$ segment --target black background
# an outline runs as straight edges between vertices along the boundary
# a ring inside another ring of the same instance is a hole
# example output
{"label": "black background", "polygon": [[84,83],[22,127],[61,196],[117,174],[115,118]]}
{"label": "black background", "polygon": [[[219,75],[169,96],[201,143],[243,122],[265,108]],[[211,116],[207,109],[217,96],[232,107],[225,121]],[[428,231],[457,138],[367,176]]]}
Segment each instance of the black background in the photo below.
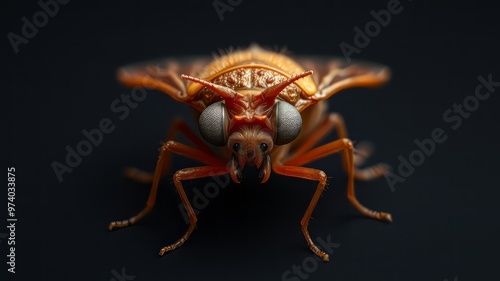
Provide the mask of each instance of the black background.
{"label": "black background", "polygon": [[[313,257],[302,235],[299,223],[317,183],[272,175],[268,183],[260,186],[251,174],[243,185],[230,184],[201,211],[196,230],[185,245],[160,259],[157,254],[160,248],[177,240],[187,227],[178,209],[179,199],[169,177],[162,181],[157,207],[149,217],[136,226],[115,232],[107,232],[108,221],[130,217],[143,207],[149,191],[148,186],[125,180],[120,173],[125,166],[132,165],[148,170],[154,170],[158,149],[172,119],[179,115],[191,121],[188,106],[176,103],[166,95],[153,91],[122,121],[109,107],[122,93],[131,93],[115,80],[115,70],[121,65],[164,56],[209,55],[221,48],[259,43],[265,46],[286,46],[295,54],[342,55],[339,45],[343,41],[353,45],[354,26],[363,28],[372,18],[369,10],[385,9],[388,1],[353,2],[285,1],[275,4],[245,0],[220,20],[210,0],[201,2],[121,1],[110,4],[86,1],[72,1],[59,7],[59,12],[15,53],[7,37],[9,31],[21,35],[22,17],[30,19],[41,8],[33,1],[3,3],[2,11],[2,75],[4,131],[2,140],[7,162],[4,167],[16,167],[16,275],[6,272],[7,239],[2,239],[0,246],[2,275],[14,280],[113,280],[113,270],[119,272],[123,269],[137,280],[282,280],[283,273]],[[350,89],[330,99],[331,110],[343,114],[352,140],[371,140],[378,150],[369,163],[387,162],[397,170],[399,154],[406,158],[416,147],[413,140],[429,138],[433,129],[442,127],[448,138],[402,183],[396,183],[394,193],[383,177],[373,182],[356,182],[358,199],[368,207],[393,213],[394,223],[388,224],[364,218],[349,204],[345,196],[346,179],[337,156],[315,162],[311,166],[323,169],[330,177],[330,186],[319,202],[310,225],[311,237],[340,243],[327,263],[321,263],[307,276],[309,280],[472,280],[497,280],[500,243],[498,196],[498,87],[455,131],[442,119],[445,111],[474,93],[479,75],[500,81],[498,9],[475,2],[464,5],[428,5],[420,1],[402,1],[403,10],[354,58],[382,63],[392,67],[392,81],[380,89]],[[103,118],[111,118],[116,128],[60,183],[51,167],[53,161],[64,163],[67,145],[74,148],[84,137],[80,131],[95,129]],[[6,187],[1,193],[1,233],[6,233]],[[176,156],[172,170],[198,165],[193,161]],[[187,181],[185,189],[202,188],[208,180]]]}

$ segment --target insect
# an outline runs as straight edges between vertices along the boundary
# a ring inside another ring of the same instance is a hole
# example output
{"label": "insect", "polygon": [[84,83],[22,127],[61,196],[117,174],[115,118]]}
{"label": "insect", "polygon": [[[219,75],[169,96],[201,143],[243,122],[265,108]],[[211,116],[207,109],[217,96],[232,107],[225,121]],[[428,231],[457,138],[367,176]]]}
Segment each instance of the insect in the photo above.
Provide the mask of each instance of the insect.
{"label": "insect", "polygon": [[[323,171],[303,166],[313,161],[335,153],[342,153],[343,168],[348,176],[347,197],[357,210],[367,217],[392,222],[391,214],[370,210],[359,203],[355,195],[354,180],[369,180],[379,177],[388,171],[388,165],[379,164],[363,169],[357,167],[367,155],[355,152],[352,141],[348,139],[343,119],[338,113],[327,113],[325,100],[343,89],[353,87],[372,87],[382,85],[390,78],[388,67],[375,64],[361,63],[346,64],[340,59],[320,57],[309,57],[293,59],[282,53],[265,50],[255,44],[246,49],[229,52],[211,61],[205,58],[178,60],[164,60],[157,63],[138,64],[122,68],[118,73],[119,80],[128,86],[141,86],[161,90],[177,101],[189,104],[199,113],[199,130],[201,137],[190,129],[182,119],[174,121],[168,133],[166,142],[162,145],[154,174],[131,168],[125,171],[127,176],[144,183],[152,183],[145,209],[127,220],[110,222],[109,231],[135,224],[150,213],[155,204],[159,180],[169,171],[172,154],[178,154],[200,161],[203,166],[180,169],[173,175],[173,182],[189,217],[189,226],[185,234],[172,244],[164,247],[159,252],[160,256],[179,247],[185,243],[195,228],[197,218],[183,188],[182,181],[212,176],[228,174],[236,184],[243,180],[241,171],[246,166],[257,167],[260,182],[265,183],[273,172],[280,175],[306,179],[317,182],[316,190],[301,221],[302,231],[310,249],[325,262],[329,259],[328,254],[318,248],[310,237],[308,226],[311,215],[327,183],[327,175]],[[335,130],[339,139],[320,146],[316,144]],[[188,146],[172,139],[177,131],[182,134],[195,146]],[[208,144],[220,147],[214,150]]]}

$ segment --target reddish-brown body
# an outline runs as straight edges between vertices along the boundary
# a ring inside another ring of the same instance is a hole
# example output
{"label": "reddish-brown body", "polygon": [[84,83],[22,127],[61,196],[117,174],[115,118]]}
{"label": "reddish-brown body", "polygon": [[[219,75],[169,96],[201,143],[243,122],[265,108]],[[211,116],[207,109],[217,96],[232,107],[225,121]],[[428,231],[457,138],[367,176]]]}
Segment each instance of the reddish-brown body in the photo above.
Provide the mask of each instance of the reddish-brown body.
{"label": "reddish-brown body", "polygon": [[[326,183],[326,175],[323,171],[301,166],[336,152],[343,152],[343,165],[348,175],[348,198],[358,210],[369,217],[391,221],[390,214],[369,210],[358,202],[354,193],[354,178],[366,180],[378,177],[387,171],[387,166],[381,164],[362,170],[356,168],[369,151],[355,156],[352,142],[348,139],[342,118],[337,113],[326,115],[326,106],[321,102],[342,89],[357,86],[376,86],[385,82],[389,76],[388,69],[382,66],[359,63],[348,65],[336,59],[318,58],[307,58],[296,60],[282,54],[264,50],[255,45],[247,49],[226,54],[203,67],[207,60],[201,58],[179,62],[167,60],[155,64],[137,65],[120,69],[119,79],[129,86],[143,86],[162,90],[176,100],[189,104],[200,112],[200,130],[203,140],[194,134],[183,121],[177,120],[173,125],[162,148],[154,175],[133,169],[127,169],[127,175],[139,181],[153,183],[146,209],[128,220],[113,222],[109,225],[110,230],[134,224],[150,212],[155,203],[157,188],[160,177],[168,172],[172,152],[201,161],[205,166],[182,169],[174,174],[174,183],[190,217],[190,225],[186,234],[173,244],[161,249],[160,255],[177,248],[187,240],[194,228],[197,219],[180,181],[228,173],[237,184],[242,180],[241,169],[247,165],[253,165],[260,169],[260,182],[266,182],[272,171],[279,174],[318,181],[317,189],[301,222],[304,235],[312,251],[323,259],[328,261],[328,255],[316,247],[308,232],[308,221]],[[333,130],[337,130],[339,140],[314,148],[317,143]],[[176,131],[183,133],[196,147],[190,147],[172,140]],[[222,147],[219,153],[207,145],[204,141]]]}

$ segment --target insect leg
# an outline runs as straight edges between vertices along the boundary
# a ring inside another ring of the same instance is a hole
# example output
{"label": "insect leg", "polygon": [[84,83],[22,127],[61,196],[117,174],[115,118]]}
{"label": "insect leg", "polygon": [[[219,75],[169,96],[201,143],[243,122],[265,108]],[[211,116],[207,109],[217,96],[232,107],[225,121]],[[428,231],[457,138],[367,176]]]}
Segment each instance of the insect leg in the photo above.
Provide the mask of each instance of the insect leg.
{"label": "insect leg", "polygon": [[298,146],[291,154],[287,159],[293,159],[305,153],[315,146],[319,142],[336,129],[338,134],[340,138],[346,137],[347,133],[346,129],[344,125],[343,118],[337,113],[330,113],[323,121],[319,127],[314,133],[309,135],[307,139]]}
{"label": "insect leg", "polygon": [[[303,155],[329,134],[336,129],[339,139],[347,138],[347,130],[343,119],[341,115],[337,113],[330,113],[324,120],[318,129],[312,134],[302,143],[298,147],[287,159],[285,162],[291,161]],[[364,169],[355,169],[355,178],[359,180],[370,180],[382,176],[391,168],[386,164],[381,163]],[[355,149],[354,162],[355,166],[361,165],[364,161],[371,153],[371,147],[362,144]],[[348,163],[346,157],[342,157],[344,171],[347,171]]]}
{"label": "insect leg", "polygon": [[220,175],[228,173],[226,166],[222,165],[223,166],[207,166],[188,168],[183,169],[176,172],[173,179],[176,188],[178,192],[182,202],[188,214],[190,223],[187,231],[182,237],[172,244],[164,247],[160,250],[159,255],[162,256],[168,252],[176,249],[185,243],[185,242],[189,237],[194,229],[197,221],[197,218],[183,188],[181,181],[212,176]]}
{"label": "insect leg", "polygon": [[171,152],[197,160],[208,165],[225,165],[223,160],[212,155],[204,151],[194,148],[185,145],[174,141],[169,141],[163,145],[161,149],[159,158],[157,163],[149,196],[144,209],[138,214],[126,220],[111,222],[108,227],[109,230],[113,230],[129,226],[135,224],[150,213],[156,202],[157,191],[160,178],[165,165],[170,162]]}
{"label": "insect leg", "polygon": [[164,145],[162,147],[160,153],[159,159],[158,159],[154,175],[153,181],[148,199],[146,203],[146,206],[141,212],[127,220],[118,221],[114,221],[109,224],[108,229],[111,231],[122,228],[132,225],[136,223],[146,216],[151,211],[155,204],[156,200],[157,191],[158,185],[163,167],[167,159],[167,155],[169,152]]}
{"label": "insect leg", "polygon": [[355,168],[353,163],[354,153],[354,149],[352,143],[349,139],[343,138],[344,139],[337,140],[316,148],[292,160],[289,160],[284,163],[287,165],[300,166],[310,162],[341,151],[346,160],[348,179],[348,190],[347,195],[352,204],[363,214],[371,218],[392,222],[392,216],[388,213],[373,211],[365,207],[359,203],[355,195],[354,184]]}
{"label": "insect leg", "polygon": [[[206,145],[192,130],[182,119],[178,118],[174,120],[167,134],[166,140],[173,140],[177,132],[182,134],[190,141],[199,148],[204,151],[215,157],[216,155],[211,148]],[[153,182],[154,174],[149,172],[143,171],[134,167],[127,167],[124,171],[124,176],[135,181],[146,184],[150,184]],[[171,159],[172,155],[168,150],[165,156],[166,160],[161,172],[161,177],[167,174],[170,169]]]}
{"label": "insect leg", "polygon": [[275,164],[273,167],[274,172],[282,175],[319,181],[316,190],[304,215],[301,221],[302,229],[303,234],[312,252],[322,259],[324,261],[329,261],[329,255],[323,251],[318,248],[314,243],[311,238],[308,230],[308,226],[310,218],[315,207],[327,182],[327,176],[323,171],[315,169],[304,167],[290,166],[286,166]]}

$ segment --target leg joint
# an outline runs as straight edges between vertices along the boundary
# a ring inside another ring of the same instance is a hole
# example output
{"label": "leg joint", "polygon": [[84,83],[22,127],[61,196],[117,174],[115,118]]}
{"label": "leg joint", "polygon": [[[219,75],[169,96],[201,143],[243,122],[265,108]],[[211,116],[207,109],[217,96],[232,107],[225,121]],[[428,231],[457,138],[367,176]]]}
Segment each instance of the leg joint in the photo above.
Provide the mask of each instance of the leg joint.
{"label": "leg joint", "polygon": [[347,138],[343,138],[342,140],[341,138],[342,143],[344,144],[346,148],[350,149],[354,149],[352,148],[354,147],[352,142],[351,140]]}
{"label": "leg joint", "polygon": [[325,172],[320,170],[318,173],[319,179],[320,182],[322,183],[326,183],[327,179],[327,176]]}
{"label": "leg joint", "polygon": [[168,141],[163,144],[161,150],[162,148],[162,151],[166,150],[170,150],[171,152],[171,148],[175,145],[175,141],[170,140]]}
{"label": "leg joint", "polygon": [[337,113],[331,113],[328,115],[328,119],[330,123],[338,123],[343,122],[343,119],[341,115]]}
{"label": "leg joint", "polygon": [[180,169],[179,171],[175,172],[175,175],[174,173],[173,178],[174,182],[178,182],[182,180],[182,175],[181,177],[182,173]]}

